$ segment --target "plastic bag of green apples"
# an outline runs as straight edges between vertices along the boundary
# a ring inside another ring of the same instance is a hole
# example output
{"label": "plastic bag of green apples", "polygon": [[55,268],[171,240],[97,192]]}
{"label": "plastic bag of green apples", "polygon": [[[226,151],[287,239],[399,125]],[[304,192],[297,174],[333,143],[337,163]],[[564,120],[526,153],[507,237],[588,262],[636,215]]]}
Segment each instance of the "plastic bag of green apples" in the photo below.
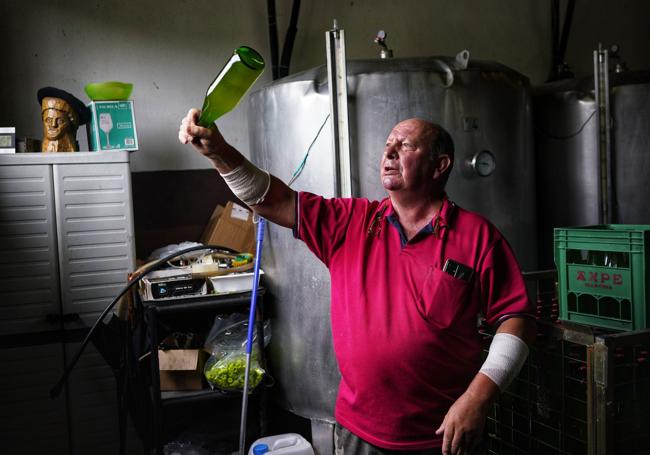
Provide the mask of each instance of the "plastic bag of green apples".
{"label": "plastic bag of green apples", "polygon": [[[237,313],[227,316],[217,316],[211,330],[206,339],[205,347],[211,354],[204,366],[204,376],[212,388],[223,391],[242,391],[244,387],[246,362],[246,349],[248,325],[247,316]],[[260,344],[258,340],[259,330],[255,330],[251,355],[251,362],[249,374],[249,391],[253,390],[260,384],[266,373],[260,361]],[[270,324],[268,320],[263,323],[264,347],[270,340]]]}

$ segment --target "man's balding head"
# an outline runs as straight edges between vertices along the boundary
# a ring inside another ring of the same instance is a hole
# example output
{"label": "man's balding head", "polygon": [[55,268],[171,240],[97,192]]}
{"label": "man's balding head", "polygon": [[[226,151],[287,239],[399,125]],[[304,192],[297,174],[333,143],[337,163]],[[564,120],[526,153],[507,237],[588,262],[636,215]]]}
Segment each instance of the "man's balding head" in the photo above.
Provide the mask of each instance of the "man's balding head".
{"label": "man's balding head", "polygon": [[453,166],[454,161],[455,149],[453,141],[450,134],[440,125],[421,118],[412,118],[401,121],[397,124],[395,128],[401,125],[406,126],[414,126],[419,132],[420,137],[429,144],[430,159],[433,161],[437,160],[440,155],[447,155],[451,162],[443,177],[442,181],[443,185],[447,182]]}

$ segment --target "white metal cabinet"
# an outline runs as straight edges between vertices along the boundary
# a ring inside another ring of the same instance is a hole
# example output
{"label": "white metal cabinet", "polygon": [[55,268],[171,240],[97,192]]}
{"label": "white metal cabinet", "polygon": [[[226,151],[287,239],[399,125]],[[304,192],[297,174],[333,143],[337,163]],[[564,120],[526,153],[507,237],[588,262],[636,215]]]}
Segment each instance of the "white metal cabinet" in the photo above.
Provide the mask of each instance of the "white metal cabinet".
{"label": "white metal cabinet", "polygon": [[52,330],[59,317],[63,318],[65,328],[88,327],[123,286],[134,265],[133,221],[128,152],[77,152],[72,153],[0,155],[0,311],[0,333],[20,333]]}
{"label": "white metal cabinet", "polygon": [[46,164],[36,164],[27,166],[0,166],[0,333],[19,333],[52,330],[52,324],[46,321],[46,315],[59,313],[61,307],[59,285],[58,262],[52,176],[52,167]]}
{"label": "white metal cabinet", "polygon": [[[90,344],[70,377],[67,387],[69,397],[68,402],[71,426],[70,439],[74,454],[113,455],[119,454],[119,430],[118,407],[116,385],[112,371],[94,347]],[[137,438],[134,428],[128,421],[126,435],[126,454],[131,455],[143,454],[143,445]],[[79,347],[80,343],[68,343],[66,347],[66,355],[69,360]]]}
{"label": "white metal cabinet", "polygon": [[[0,363],[6,371],[0,378],[0,426],[4,429],[3,448],[13,453],[118,454],[119,438],[116,385],[112,372],[92,346],[88,347],[70,377],[64,392],[53,401],[48,394],[79,345],[64,340],[78,339],[82,329],[87,329],[126,283],[128,273],[133,270],[135,256],[129,158],[128,152],[77,152],[72,153],[0,155]],[[129,454],[143,452],[130,426],[127,436]]]}
{"label": "white metal cabinet", "polygon": [[130,176],[128,163],[72,164],[55,166],[53,170],[62,301],[64,315],[79,314],[81,319],[77,322],[65,322],[69,326],[81,324],[88,327],[124,286],[129,272],[133,270],[134,250]]}
{"label": "white metal cabinet", "polygon": [[[5,372],[0,377],[0,426],[3,437],[1,444],[4,453],[13,453],[27,455],[53,454],[96,455],[114,455],[119,453],[119,426],[116,387],[112,372],[92,345],[88,347],[70,377],[64,393],[53,399],[49,397],[49,391],[62,374],[64,350],[68,359],[77,351],[79,343],[50,343],[30,346],[0,349],[0,362]],[[130,424],[126,434],[126,453],[130,455],[142,454],[143,448]]]}
{"label": "white metal cabinet", "polygon": [[0,392],[2,396],[0,408],[0,423],[2,438],[1,444],[3,453],[38,454],[46,453],[55,454],[66,454],[70,452],[68,434],[68,421],[66,411],[66,398],[64,393],[55,399],[49,398],[49,385],[54,384],[63,371],[63,353],[61,343],[4,349],[0,349],[0,363],[4,371],[0,376]]}

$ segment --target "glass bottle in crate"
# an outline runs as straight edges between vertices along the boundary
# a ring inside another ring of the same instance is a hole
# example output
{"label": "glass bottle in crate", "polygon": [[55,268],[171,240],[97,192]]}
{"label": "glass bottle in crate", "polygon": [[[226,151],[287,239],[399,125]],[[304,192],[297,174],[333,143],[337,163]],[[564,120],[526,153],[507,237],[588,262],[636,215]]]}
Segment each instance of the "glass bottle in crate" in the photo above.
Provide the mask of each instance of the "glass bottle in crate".
{"label": "glass bottle in crate", "polygon": [[588,264],[595,266],[605,266],[605,260],[607,253],[603,251],[595,250],[590,250],[588,254]]}

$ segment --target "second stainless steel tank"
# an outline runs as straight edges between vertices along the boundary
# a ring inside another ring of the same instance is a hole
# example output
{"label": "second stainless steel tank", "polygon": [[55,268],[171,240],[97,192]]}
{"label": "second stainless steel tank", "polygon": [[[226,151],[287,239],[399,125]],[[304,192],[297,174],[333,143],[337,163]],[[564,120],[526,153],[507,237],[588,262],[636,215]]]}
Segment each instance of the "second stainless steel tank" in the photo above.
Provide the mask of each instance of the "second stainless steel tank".
{"label": "second stainless steel tank", "polygon": [[[379,178],[379,164],[385,141],[392,127],[404,118],[419,117],[439,123],[451,133],[456,146],[455,164],[447,189],[450,198],[462,207],[482,213],[498,226],[511,243],[523,268],[532,269],[536,264],[536,233],[534,179],[528,81],[524,76],[499,64],[474,62],[464,69],[454,69],[455,60],[450,58],[348,61],[348,88],[353,177],[358,196],[376,199],[386,197]],[[332,350],[329,314],[329,276],[326,269],[289,230],[270,225],[263,262],[270,293],[273,297],[273,339],[271,343],[272,371],[277,382],[276,390],[280,400],[289,411],[312,419],[332,419],[339,376]],[[278,81],[252,94],[249,100],[252,160],[286,182],[304,161],[304,169],[292,188],[334,196],[334,169],[331,130],[327,117],[330,110],[326,67],[319,67]],[[306,152],[323,124],[323,129],[305,160]]]}
{"label": "second stainless steel tank", "polygon": [[[600,179],[599,134],[593,77],[579,79],[562,81],[538,87],[533,91],[534,134],[537,165],[540,261],[542,267],[553,267],[553,227],[592,225],[603,222],[600,206]],[[650,224],[650,212],[645,189],[650,179],[650,108],[650,72],[626,72],[610,75],[610,124],[612,133],[611,152],[613,199],[610,203],[612,222],[627,224]]]}

